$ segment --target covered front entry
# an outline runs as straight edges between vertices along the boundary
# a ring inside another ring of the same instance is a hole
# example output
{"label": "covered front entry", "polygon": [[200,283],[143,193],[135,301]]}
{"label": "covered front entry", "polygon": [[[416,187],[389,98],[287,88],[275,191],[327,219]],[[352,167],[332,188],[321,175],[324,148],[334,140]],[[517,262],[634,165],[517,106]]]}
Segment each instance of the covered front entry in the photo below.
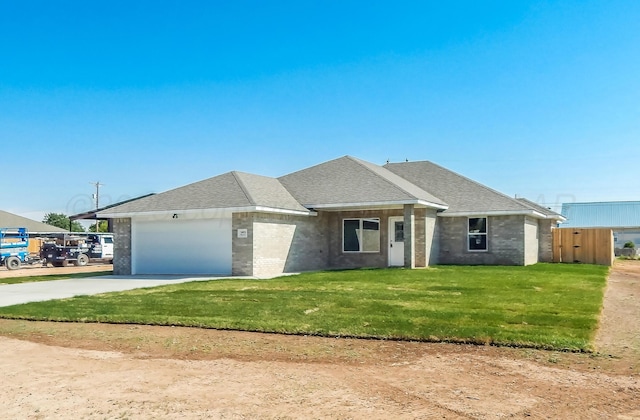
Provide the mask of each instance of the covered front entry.
{"label": "covered front entry", "polygon": [[404,218],[401,216],[389,217],[389,229],[388,262],[388,266],[404,266]]}
{"label": "covered front entry", "polygon": [[179,219],[159,220],[132,220],[131,234],[132,238],[132,274],[217,274],[230,275],[232,270],[232,239],[231,218],[183,220]]}

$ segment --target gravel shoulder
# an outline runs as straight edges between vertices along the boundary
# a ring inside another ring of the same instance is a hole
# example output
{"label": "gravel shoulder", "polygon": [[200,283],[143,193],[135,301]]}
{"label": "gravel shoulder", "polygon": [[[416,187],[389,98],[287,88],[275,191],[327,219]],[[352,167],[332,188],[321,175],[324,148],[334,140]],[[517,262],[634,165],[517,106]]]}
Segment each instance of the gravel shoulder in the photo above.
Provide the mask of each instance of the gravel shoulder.
{"label": "gravel shoulder", "polygon": [[538,418],[627,419],[640,418],[640,370],[637,342],[639,325],[640,261],[618,261],[612,270],[606,292],[601,326],[596,339],[597,354],[580,354],[479,346],[292,336],[187,328],[94,324],[53,323],[0,320],[0,369],[5,380],[0,384],[0,405],[7,418],[178,418],[194,419],[295,418],[340,419],[403,418]]}

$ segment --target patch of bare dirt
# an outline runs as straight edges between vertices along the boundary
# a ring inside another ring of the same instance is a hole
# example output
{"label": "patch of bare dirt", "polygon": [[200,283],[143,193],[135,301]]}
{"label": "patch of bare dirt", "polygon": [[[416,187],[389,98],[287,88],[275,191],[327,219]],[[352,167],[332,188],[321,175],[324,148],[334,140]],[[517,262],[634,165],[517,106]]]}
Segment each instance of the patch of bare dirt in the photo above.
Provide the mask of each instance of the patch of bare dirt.
{"label": "patch of bare dirt", "polygon": [[326,338],[165,327],[95,324],[67,324],[0,320],[0,370],[4,379],[0,385],[0,409],[6,418],[182,418],[191,419],[300,418],[331,419],[532,418],[629,419],[640,418],[640,370],[635,344],[639,301],[628,297],[640,294],[640,262],[616,262],[606,293],[602,325],[597,338],[598,354],[580,354],[480,346]]}
{"label": "patch of bare dirt", "polygon": [[607,284],[600,323],[595,342],[596,348],[599,352],[614,355],[629,360],[636,360],[636,367],[640,362],[640,260],[617,260],[610,273]]}
{"label": "patch of bare dirt", "polygon": [[56,267],[50,266],[44,267],[40,264],[28,265],[24,265],[18,270],[7,270],[5,266],[0,266],[0,284],[3,278],[9,278],[31,276],[62,275],[78,273],[85,273],[111,271],[113,270],[113,264],[99,264],[93,263],[85,266],[75,266],[71,265],[67,267]]}

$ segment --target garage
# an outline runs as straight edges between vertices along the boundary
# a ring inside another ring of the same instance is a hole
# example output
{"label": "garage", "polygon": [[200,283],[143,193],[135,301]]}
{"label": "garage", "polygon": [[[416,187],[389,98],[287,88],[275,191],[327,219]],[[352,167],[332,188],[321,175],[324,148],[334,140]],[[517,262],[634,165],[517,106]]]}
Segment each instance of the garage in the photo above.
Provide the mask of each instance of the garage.
{"label": "garage", "polygon": [[131,244],[132,274],[213,274],[230,275],[232,270],[232,237],[231,218],[183,220],[179,219],[159,220],[132,220],[131,231],[132,239]]}

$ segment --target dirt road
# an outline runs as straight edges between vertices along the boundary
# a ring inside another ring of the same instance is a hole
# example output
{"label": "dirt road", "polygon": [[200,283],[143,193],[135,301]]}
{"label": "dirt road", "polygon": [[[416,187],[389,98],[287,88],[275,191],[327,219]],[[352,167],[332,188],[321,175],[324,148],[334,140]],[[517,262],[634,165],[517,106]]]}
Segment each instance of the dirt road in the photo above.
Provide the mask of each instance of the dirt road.
{"label": "dirt road", "polygon": [[[164,327],[48,323],[0,320],[0,370],[4,379],[0,385],[0,409],[6,418],[184,418],[188,419],[303,418],[329,419],[532,418],[629,419],[640,418],[640,365],[634,349],[640,323],[636,317],[634,326],[616,321],[638,309],[640,292],[640,262],[618,262],[607,290],[603,325],[596,342],[602,354],[577,354],[493,347],[308,337]],[[610,333],[620,325],[627,325],[618,332]],[[614,277],[624,272],[626,278]]]}
{"label": "dirt road", "polygon": [[622,260],[617,262],[608,279],[608,284],[605,292],[604,307],[595,344],[598,351],[602,353],[611,354],[628,359],[640,361],[640,261],[626,261]]}

